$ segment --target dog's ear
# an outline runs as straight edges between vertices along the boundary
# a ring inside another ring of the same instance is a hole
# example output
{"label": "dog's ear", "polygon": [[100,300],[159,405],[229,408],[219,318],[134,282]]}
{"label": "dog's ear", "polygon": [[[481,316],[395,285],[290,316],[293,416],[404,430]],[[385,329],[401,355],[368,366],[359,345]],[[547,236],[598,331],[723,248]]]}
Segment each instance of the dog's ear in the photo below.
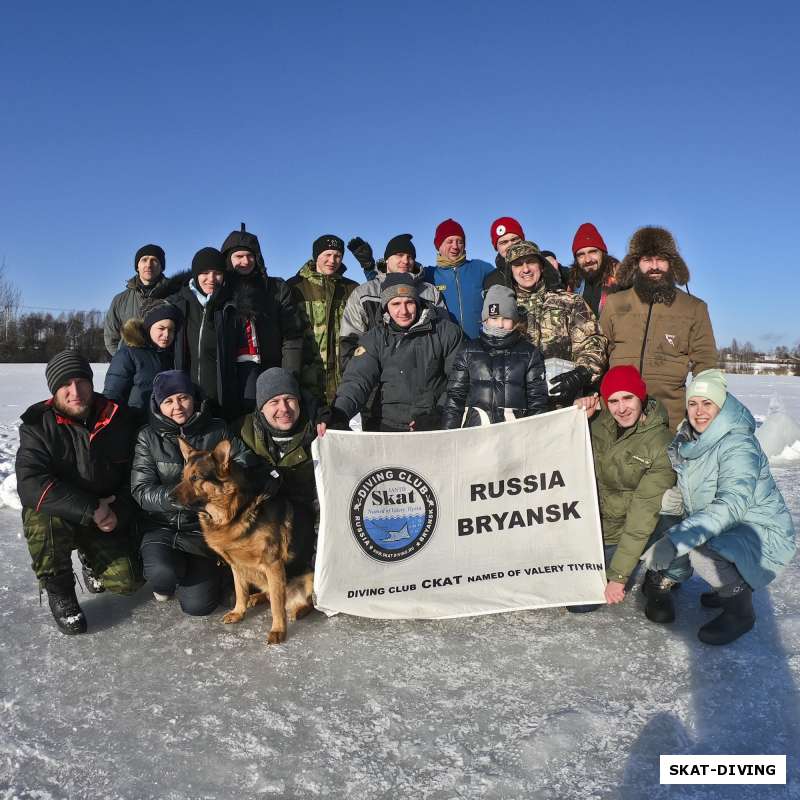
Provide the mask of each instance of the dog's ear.
{"label": "dog's ear", "polygon": [[191,446],[186,440],[181,437],[177,437],[178,444],[185,461],[188,461],[191,456],[197,451],[193,448]]}
{"label": "dog's ear", "polygon": [[226,439],[222,439],[216,446],[212,452],[212,455],[219,467],[221,472],[227,473],[231,456],[231,442]]}

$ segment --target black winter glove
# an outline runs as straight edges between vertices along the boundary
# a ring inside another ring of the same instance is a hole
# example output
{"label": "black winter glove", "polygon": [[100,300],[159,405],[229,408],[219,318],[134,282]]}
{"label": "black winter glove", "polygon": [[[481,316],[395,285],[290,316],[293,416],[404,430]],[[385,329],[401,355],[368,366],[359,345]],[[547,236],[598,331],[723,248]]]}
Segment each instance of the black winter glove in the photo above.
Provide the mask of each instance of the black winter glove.
{"label": "black winter glove", "polygon": [[349,430],[349,420],[344,412],[334,406],[326,406],[319,409],[315,418],[315,425],[321,424],[325,424],[328,429],[333,430]]}
{"label": "black winter glove", "polygon": [[417,414],[414,419],[414,431],[432,431],[441,429],[442,422],[441,417],[441,412],[437,410],[429,412]]}
{"label": "black winter glove", "polygon": [[550,400],[557,405],[567,406],[572,404],[578,394],[591,380],[591,374],[587,368],[582,366],[579,366],[574,369],[556,376],[552,380],[552,387],[550,390]]}
{"label": "black winter glove", "polygon": [[353,255],[366,273],[375,270],[375,262],[373,252],[371,245],[360,237],[354,237],[347,243],[347,248]]}

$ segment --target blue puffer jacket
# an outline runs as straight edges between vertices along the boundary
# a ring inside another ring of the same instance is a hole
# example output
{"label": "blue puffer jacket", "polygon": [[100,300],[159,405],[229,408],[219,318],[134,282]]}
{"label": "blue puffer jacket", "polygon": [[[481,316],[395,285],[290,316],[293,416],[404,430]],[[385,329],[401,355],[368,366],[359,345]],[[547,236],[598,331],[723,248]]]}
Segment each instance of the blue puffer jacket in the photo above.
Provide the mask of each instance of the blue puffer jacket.
{"label": "blue puffer jacket", "polygon": [[684,420],[670,447],[670,457],[677,475],[686,517],[667,533],[680,556],[705,543],[733,564],[754,590],[765,587],[791,559],[795,551],[795,533],[791,516],[770,472],[767,458],[754,434],[755,421],[748,409],[729,392],[719,414],[699,437],[694,440],[688,421]]}
{"label": "blue puffer jacket", "polygon": [[465,261],[457,267],[437,266],[426,266],[423,271],[424,281],[433,284],[442,294],[451,319],[462,327],[465,334],[470,338],[477,338],[480,332],[481,316],[483,304],[483,285],[485,277],[496,270],[492,265],[482,260],[473,259]]}
{"label": "blue puffer jacket", "polygon": [[141,320],[131,319],[124,324],[121,331],[122,341],[113,357],[106,376],[103,393],[106,397],[127,405],[137,414],[141,423],[146,422],[153,382],[155,375],[164,370],[172,369],[174,365],[173,347],[166,350],[158,350],[150,339]]}

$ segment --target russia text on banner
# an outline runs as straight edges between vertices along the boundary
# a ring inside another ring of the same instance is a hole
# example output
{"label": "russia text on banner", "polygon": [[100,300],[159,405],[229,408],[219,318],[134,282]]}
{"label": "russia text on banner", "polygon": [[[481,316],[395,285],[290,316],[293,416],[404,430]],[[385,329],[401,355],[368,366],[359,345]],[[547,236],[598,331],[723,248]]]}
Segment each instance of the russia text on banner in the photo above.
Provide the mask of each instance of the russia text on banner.
{"label": "russia text on banner", "polygon": [[359,434],[331,431],[313,445],[321,515],[315,575],[316,606],[327,614],[343,613],[376,618],[445,618],[571,604],[604,602],[605,569],[593,463],[585,411],[569,408],[530,418],[481,428],[409,434]]}

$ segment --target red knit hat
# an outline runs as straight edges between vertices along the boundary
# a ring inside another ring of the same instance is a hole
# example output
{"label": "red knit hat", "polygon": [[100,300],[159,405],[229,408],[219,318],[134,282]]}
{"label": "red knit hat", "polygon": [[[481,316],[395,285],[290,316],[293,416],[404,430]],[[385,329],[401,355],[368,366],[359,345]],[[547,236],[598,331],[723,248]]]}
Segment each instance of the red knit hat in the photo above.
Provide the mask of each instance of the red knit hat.
{"label": "red knit hat", "polygon": [[578,250],[588,247],[595,247],[607,253],[608,249],[602,237],[595,226],[588,222],[581,225],[578,229],[573,240],[572,251],[574,256]]}
{"label": "red knit hat", "polygon": [[647,387],[636,367],[629,365],[619,365],[610,369],[603,378],[600,385],[600,392],[603,398],[607,403],[610,396],[619,391],[629,392],[637,397],[644,403],[647,397]]}
{"label": "red knit hat", "polygon": [[523,241],[525,237],[522,227],[519,222],[513,218],[509,217],[502,217],[495,220],[492,224],[490,230],[490,234],[493,247],[497,250],[497,242],[499,238],[509,233],[517,234]]}
{"label": "red knit hat", "polygon": [[444,240],[451,236],[460,236],[465,242],[465,234],[461,225],[453,219],[449,218],[437,226],[434,239],[435,248],[438,250]]}

